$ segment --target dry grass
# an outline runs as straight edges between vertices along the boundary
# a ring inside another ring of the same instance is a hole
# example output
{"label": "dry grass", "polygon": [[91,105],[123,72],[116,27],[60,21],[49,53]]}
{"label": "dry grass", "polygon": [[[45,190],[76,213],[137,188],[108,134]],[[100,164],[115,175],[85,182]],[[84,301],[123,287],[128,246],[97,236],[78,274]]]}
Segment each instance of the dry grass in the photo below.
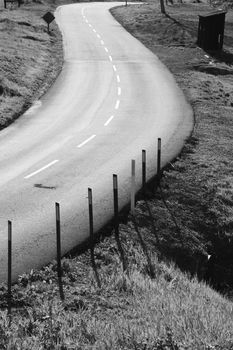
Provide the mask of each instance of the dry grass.
{"label": "dry grass", "polygon": [[[4,311],[0,314],[1,345],[4,350],[8,345],[12,349],[104,349],[109,350],[132,349],[141,350],[180,349],[231,349],[233,336],[233,312],[231,303],[222,297],[204,284],[182,273],[172,265],[157,261],[153,251],[153,246],[148,244],[148,240],[156,244],[156,238],[140,230],[141,236],[140,240],[136,230],[125,225],[121,225],[121,239],[128,259],[128,269],[126,273],[122,273],[121,264],[113,237],[106,239],[96,247],[96,263],[102,287],[97,287],[88,254],[71,259],[63,259],[65,300],[62,304],[59,300],[58,291],[56,284],[56,264],[52,264],[41,271],[22,276],[19,283],[14,289],[14,308],[11,327]],[[145,254],[145,247],[148,254],[151,258],[151,266],[156,277],[151,279],[148,270],[148,260]],[[1,298],[1,305],[5,303],[4,290],[2,287]],[[145,244],[142,249],[142,239]]]}
{"label": "dry grass", "polygon": [[47,26],[40,17],[48,10],[49,5],[30,3],[19,8],[8,4],[8,10],[0,10],[0,32],[2,33],[0,39],[1,52],[0,59],[0,128],[7,126],[15,119],[21,115],[28,107],[46,91],[56,78],[62,66],[63,56],[61,36],[55,23],[51,25],[51,33],[47,34]]}

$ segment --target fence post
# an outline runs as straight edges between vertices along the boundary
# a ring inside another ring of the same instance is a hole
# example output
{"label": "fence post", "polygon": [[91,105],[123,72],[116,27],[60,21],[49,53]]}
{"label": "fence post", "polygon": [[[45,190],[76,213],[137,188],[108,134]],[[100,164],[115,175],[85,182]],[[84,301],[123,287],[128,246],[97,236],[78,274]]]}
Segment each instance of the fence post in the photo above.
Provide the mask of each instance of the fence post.
{"label": "fence post", "polygon": [[10,221],[8,221],[8,291],[7,295],[8,307],[8,315],[10,319],[10,324],[11,322],[11,314],[12,294],[11,290],[12,282],[12,222]]}
{"label": "fence post", "polygon": [[119,214],[118,205],[118,184],[117,175],[115,174],[113,174],[113,187],[114,205],[114,218],[115,236],[116,240],[121,257],[123,267],[123,271],[127,270],[126,269],[126,264],[123,247],[122,248],[119,236],[119,219],[118,212]]}
{"label": "fence post", "polygon": [[114,204],[114,220],[115,232],[116,236],[119,236],[119,226],[118,209],[118,186],[117,175],[115,174],[113,174],[113,186]]}
{"label": "fence post", "polygon": [[60,207],[59,203],[56,202],[55,204],[56,216],[56,232],[57,250],[57,267],[58,283],[60,296],[61,300],[64,300],[64,295],[62,281],[62,276],[61,257],[61,238],[60,219]]}
{"label": "fence post", "polygon": [[158,179],[160,179],[161,165],[161,138],[158,138],[158,142],[157,157],[157,175]]}
{"label": "fence post", "polygon": [[89,223],[90,241],[90,249],[92,266],[94,271],[98,288],[102,287],[101,286],[100,280],[98,275],[97,270],[95,263],[94,256],[94,233],[93,214],[93,206],[92,189],[90,188],[88,188],[88,197],[89,215]]}
{"label": "fence post", "polygon": [[142,186],[143,194],[145,195],[146,179],[146,150],[142,150]]}
{"label": "fence post", "polygon": [[131,214],[134,215],[135,209],[135,160],[131,160]]}
{"label": "fence post", "polygon": [[93,225],[93,204],[92,193],[92,189],[90,188],[88,188],[88,197],[89,213],[89,231],[90,235],[91,247],[92,247],[94,242],[93,241],[93,236],[94,232]]}

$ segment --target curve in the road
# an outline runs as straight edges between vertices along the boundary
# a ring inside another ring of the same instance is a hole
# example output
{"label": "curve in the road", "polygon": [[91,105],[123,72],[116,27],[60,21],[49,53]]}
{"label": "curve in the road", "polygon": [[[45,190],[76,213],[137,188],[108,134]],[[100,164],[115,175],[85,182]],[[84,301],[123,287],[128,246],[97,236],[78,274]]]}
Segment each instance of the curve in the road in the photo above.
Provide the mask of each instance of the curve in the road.
{"label": "curve in the road", "polygon": [[122,3],[93,3],[91,4],[75,4],[59,7],[55,13],[57,22],[62,32],[64,48],[64,65],[61,73],[48,93],[11,126],[0,132],[0,260],[1,264],[0,281],[6,280],[7,258],[7,220],[13,220],[13,277],[31,269],[44,265],[56,256],[55,233],[55,202],[59,202],[61,207],[62,250],[63,254],[85,240],[89,235],[88,218],[87,187],[93,188],[94,220],[95,231],[99,230],[113,215],[112,173],[118,174],[120,209],[130,200],[130,171],[131,159],[136,159],[136,188],[139,189],[141,184],[141,150],[147,149],[147,174],[149,180],[156,172],[156,146],[158,137],[162,138],[162,165],[171,160],[181,149],[193,126],[192,111],[170,73],[153,54],[121,27],[113,18],[109,12],[109,8]]}

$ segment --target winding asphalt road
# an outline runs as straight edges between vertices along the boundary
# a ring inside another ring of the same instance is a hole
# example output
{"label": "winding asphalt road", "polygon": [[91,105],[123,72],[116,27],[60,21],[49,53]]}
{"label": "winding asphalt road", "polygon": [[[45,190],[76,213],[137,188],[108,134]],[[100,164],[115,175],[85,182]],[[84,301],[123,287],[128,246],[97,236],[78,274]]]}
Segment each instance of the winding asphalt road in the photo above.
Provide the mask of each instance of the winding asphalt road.
{"label": "winding asphalt road", "polygon": [[87,188],[91,187],[93,191],[95,231],[102,227],[113,215],[112,194],[112,173],[118,174],[120,207],[127,203],[130,197],[130,176],[131,158],[136,160],[137,190],[141,181],[141,149],[147,149],[148,170],[148,179],[156,173],[156,156],[157,138],[162,137],[163,164],[172,159],[181,149],[184,141],[192,129],[193,125],[192,111],[170,73],[153,54],[121,27],[113,18],[108,9],[121,3],[93,3],[91,4],[75,4],[59,7],[55,13],[57,22],[63,34],[65,60],[62,72],[48,93],[11,126],[0,132],[0,260],[1,264],[0,281],[6,280],[7,254],[7,220],[13,220],[13,277],[47,263],[56,256],[55,235],[55,201],[59,202],[61,206],[62,251],[64,253],[85,240],[88,234],[88,215]]}

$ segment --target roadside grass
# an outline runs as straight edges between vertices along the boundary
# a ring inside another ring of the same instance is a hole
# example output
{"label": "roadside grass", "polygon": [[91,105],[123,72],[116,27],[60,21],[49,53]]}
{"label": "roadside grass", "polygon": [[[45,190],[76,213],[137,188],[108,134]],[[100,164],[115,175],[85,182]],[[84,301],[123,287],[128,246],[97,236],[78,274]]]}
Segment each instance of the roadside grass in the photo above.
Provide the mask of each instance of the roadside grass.
{"label": "roadside grass", "polygon": [[[210,6],[204,3],[192,3],[176,4],[167,6],[167,15],[162,15],[157,4],[152,1],[145,4],[116,8],[111,11],[116,18],[127,30],[151,49],[172,72],[193,108],[195,116],[195,125],[192,135],[187,141],[182,152],[171,166],[165,169],[160,191],[156,192],[151,211],[156,221],[156,229],[158,233],[159,250],[163,256],[171,257],[180,267],[207,279],[210,283],[220,290],[231,294],[233,279],[231,272],[233,267],[233,243],[232,238],[233,216],[233,183],[232,179],[233,167],[232,159],[233,109],[233,66],[229,62],[233,54],[232,45],[233,34],[232,27],[233,13],[230,9],[226,16],[224,49],[220,54],[205,52],[196,45],[199,13],[213,10]],[[211,255],[211,259],[207,261],[207,255]],[[142,205],[142,214],[146,206]]]}
{"label": "roadside grass", "polygon": [[[62,263],[64,274],[63,278],[65,295],[65,302],[60,302],[56,279],[56,262],[52,263],[40,271],[33,271],[29,274],[21,276],[18,283],[14,286],[13,297],[14,304],[11,325],[6,310],[0,313],[1,349],[104,349],[108,350],[131,349],[141,350],[180,349],[231,349],[233,345],[233,309],[231,303],[209,287],[193,278],[181,272],[171,263],[159,262],[154,253],[156,238],[151,232],[150,228],[139,230],[141,238],[133,227],[121,224],[120,228],[122,244],[127,257],[128,269],[123,273],[115,240],[113,235],[98,243],[95,249],[95,260],[99,277],[101,282],[101,288],[97,287],[88,252],[81,256],[63,259]],[[2,309],[6,304],[6,288],[2,287],[0,291]],[[147,255],[150,257],[150,263],[155,277],[151,279]]]}
{"label": "roadside grass", "polygon": [[8,9],[0,9],[0,30],[1,34],[0,41],[1,50],[0,61],[0,129],[4,128],[21,115],[35,100],[39,99],[54,81],[61,70],[63,59],[63,52],[60,32],[54,22],[51,26],[51,31],[49,35],[47,32],[47,26],[41,18],[51,6],[41,3],[29,2],[19,8],[14,5],[7,3]]}

